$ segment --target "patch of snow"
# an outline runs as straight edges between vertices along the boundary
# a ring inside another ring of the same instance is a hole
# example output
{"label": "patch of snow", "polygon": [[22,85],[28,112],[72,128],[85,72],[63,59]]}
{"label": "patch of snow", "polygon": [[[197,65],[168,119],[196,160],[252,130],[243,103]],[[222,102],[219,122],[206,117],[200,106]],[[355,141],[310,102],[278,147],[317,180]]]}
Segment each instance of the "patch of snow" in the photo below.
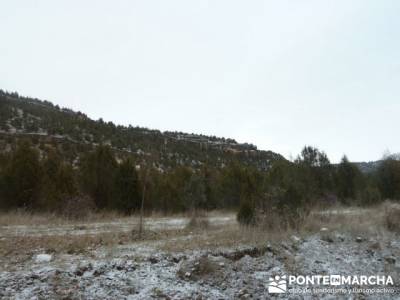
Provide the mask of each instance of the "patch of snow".
{"label": "patch of snow", "polygon": [[48,254],[37,254],[35,258],[35,262],[39,263],[43,263],[50,262],[52,259],[52,255]]}

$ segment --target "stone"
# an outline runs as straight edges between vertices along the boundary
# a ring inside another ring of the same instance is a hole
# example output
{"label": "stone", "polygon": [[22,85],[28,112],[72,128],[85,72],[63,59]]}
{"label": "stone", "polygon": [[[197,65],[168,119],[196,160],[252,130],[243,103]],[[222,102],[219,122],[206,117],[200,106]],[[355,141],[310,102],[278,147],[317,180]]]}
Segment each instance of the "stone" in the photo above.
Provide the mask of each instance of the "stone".
{"label": "stone", "polygon": [[387,256],[386,258],[385,256],[385,261],[390,264],[394,264],[396,263],[396,259],[395,258],[391,256]]}
{"label": "stone", "polygon": [[155,257],[154,258],[153,256],[149,258],[150,263],[155,264],[159,262],[159,259]]}
{"label": "stone", "polygon": [[377,242],[372,242],[370,246],[369,245],[370,250],[377,250],[381,249],[381,247],[380,243],[376,241]]}
{"label": "stone", "polygon": [[321,240],[329,243],[333,243],[334,241],[331,236],[327,235],[323,235],[321,238]]}
{"label": "stone", "polygon": [[35,258],[35,262],[39,263],[43,263],[50,262],[52,259],[52,255],[48,254],[37,254]]}
{"label": "stone", "polygon": [[363,242],[365,240],[361,237],[356,237],[356,242],[359,243]]}
{"label": "stone", "polygon": [[294,235],[291,237],[291,240],[296,243],[298,243],[302,240],[300,238]]}

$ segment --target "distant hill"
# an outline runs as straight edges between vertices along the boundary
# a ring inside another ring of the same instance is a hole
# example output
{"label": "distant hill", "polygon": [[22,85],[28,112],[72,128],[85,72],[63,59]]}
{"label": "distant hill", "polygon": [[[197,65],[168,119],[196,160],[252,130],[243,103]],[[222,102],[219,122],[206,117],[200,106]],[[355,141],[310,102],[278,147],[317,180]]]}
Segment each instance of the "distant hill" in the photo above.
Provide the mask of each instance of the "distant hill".
{"label": "distant hill", "polygon": [[[383,161],[384,160],[376,160],[378,161],[362,162],[358,162],[354,163],[362,172],[366,174],[371,173],[375,171],[379,168]],[[391,154],[387,157],[396,160],[400,160],[400,153],[395,153],[397,154]]]}
{"label": "distant hill", "polygon": [[382,162],[382,160],[377,160],[379,161],[363,162],[355,162],[354,164],[359,168],[362,173],[367,174],[372,173],[378,169]]}
{"label": "distant hill", "polygon": [[232,161],[237,160],[244,164],[253,166],[261,170],[267,170],[275,160],[284,160],[283,156],[274,152],[258,150],[256,146],[246,143],[238,143],[234,139],[179,132],[161,131],[146,128],[116,125],[111,122],[105,122],[101,119],[93,120],[83,113],[60,107],[50,102],[21,96],[16,93],[10,93],[0,90],[0,151],[8,151],[15,145],[17,140],[21,138],[30,138],[42,153],[53,147],[57,148],[70,161],[75,164],[79,161],[81,154],[92,149],[100,144],[109,144],[119,157],[132,156],[139,164],[151,160],[156,167],[164,171],[179,165],[183,165],[197,168],[206,163],[211,166],[222,167]]}

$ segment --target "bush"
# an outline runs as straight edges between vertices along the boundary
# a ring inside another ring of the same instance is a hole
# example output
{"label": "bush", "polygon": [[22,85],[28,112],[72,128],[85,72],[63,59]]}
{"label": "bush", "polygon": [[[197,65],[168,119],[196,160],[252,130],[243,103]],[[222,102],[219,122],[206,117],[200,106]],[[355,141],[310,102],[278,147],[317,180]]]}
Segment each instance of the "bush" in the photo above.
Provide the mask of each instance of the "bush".
{"label": "bush", "polygon": [[210,224],[209,221],[206,217],[192,216],[190,220],[186,226],[186,228],[191,230],[195,229],[199,229],[203,230],[209,228]]}
{"label": "bush", "polygon": [[372,205],[380,203],[382,198],[379,189],[375,187],[368,186],[363,192],[362,195],[362,203],[368,205]]}
{"label": "bush", "polygon": [[386,208],[385,213],[385,222],[386,228],[390,231],[400,233],[400,206],[398,205],[391,205]]}
{"label": "bush", "polygon": [[70,219],[83,219],[88,216],[89,213],[95,210],[95,203],[91,197],[83,195],[81,196],[75,196],[66,198],[63,202],[63,206],[61,210],[61,214],[67,218]]}
{"label": "bush", "polygon": [[211,275],[217,275],[214,273],[218,272],[218,267],[213,259],[206,256],[204,256],[199,258],[189,259],[181,262],[177,272],[178,277],[182,279],[188,280],[198,280],[203,279]]}
{"label": "bush", "polygon": [[247,225],[245,226],[251,225],[255,225],[256,221],[255,209],[254,208],[249,202],[250,201],[243,201],[241,205],[237,214],[237,221],[242,225]]}
{"label": "bush", "polygon": [[309,214],[310,210],[309,206],[306,202],[304,197],[304,193],[298,187],[294,186],[290,186],[282,195],[278,203],[276,212],[279,214],[279,218],[281,223],[281,227],[297,229],[301,226],[305,219]]}
{"label": "bush", "polygon": [[39,195],[42,176],[39,158],[39,152],[32,148],[30,142],[26,141],[23,141],[19,144],[17,150],[12,155],[9,163],[4,171],[3,184],[5,197],[7,201],[7,208],[17,207],[18,208],[36,208]]}

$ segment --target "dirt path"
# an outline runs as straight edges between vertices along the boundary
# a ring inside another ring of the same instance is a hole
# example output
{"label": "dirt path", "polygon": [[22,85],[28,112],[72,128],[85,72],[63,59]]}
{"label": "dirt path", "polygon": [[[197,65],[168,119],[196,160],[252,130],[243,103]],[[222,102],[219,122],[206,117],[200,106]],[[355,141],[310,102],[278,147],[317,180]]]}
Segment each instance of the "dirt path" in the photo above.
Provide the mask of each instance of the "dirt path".
{"label": "dirt path", "polygon": [[[32,237],[48,236],[67,235],[94,235],[104,233],[115,233],[128,232],[138,226],[138,218],[134,217],[122,221],[104,222],[91,222],[87,223],[83,222],[71,224],[59,225],[40,225],[32,226],[22,225],[0,226],[0,238],[21,237],[25,236]],[[145,225],[146,229],[154,231],[159,230],[171,230],[184,229],[190,219],[181,217],[182,218],[149,218],[145,219]],[[211,225],[224,225],[235,224],[236,220],[234,214],[229,215],[210,217],[208,219]]]}

